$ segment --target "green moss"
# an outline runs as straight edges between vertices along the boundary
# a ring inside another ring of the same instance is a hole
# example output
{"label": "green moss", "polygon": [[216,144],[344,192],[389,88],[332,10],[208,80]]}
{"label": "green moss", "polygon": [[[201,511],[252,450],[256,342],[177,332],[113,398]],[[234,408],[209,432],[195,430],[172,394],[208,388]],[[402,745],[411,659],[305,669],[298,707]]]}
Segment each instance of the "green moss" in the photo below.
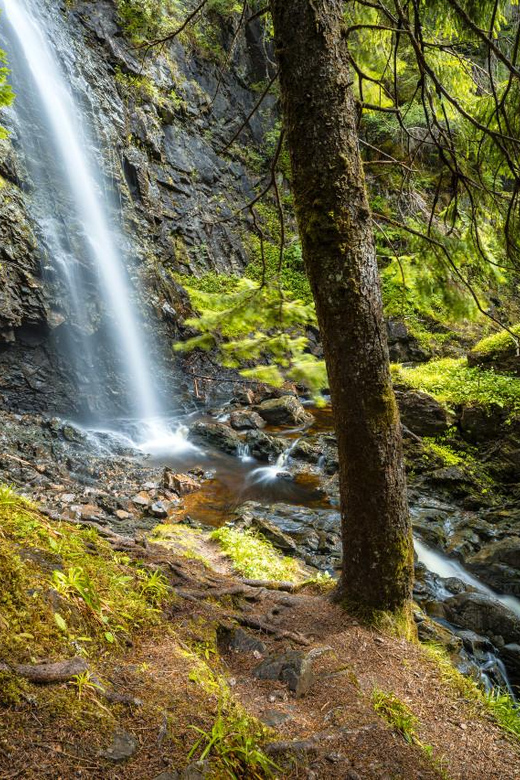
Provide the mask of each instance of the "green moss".
{"label": "green moss", "polygon": [[497,373],[491,370],[469,367],[466,360],[446,358],[408,368],[394,365],[391,370],[395,381],[429,393],[441,402],[450,407],[475,403],[487,407],[494,405],[507,409],[512,416],[520,414],[520,379],[516,377]]}
{"label": "green moss", "polygon": [[302,582],[305,578],[305,574],[301,566],[296,560],[283,556],[265,539],[259,534],[249,529],[239,530],[228,527],[222,527],[212,532],[211,537],[219,543],[225,554],[230,557],[237,572],[249,578],[255,579],[282,580],[294,582]]}
{"label": "green moss", "polygon": [[[477,354],[492,358],[516,349],[516,344],[514,339],[508,331],[503,331],[494,334],[483,339],[476,344],[472,351]],[[520,340],[520,324],[514,326],[510,329]]]}
{"label": "green moss", "polygon": [[0,657],[14,661],[26,661],[35,657],[62,657],[81,652],[86,655],[109,647],[117,648],[120,640],[158,622],[160,606],[172,600],[167,582],[161,574],[144,569],[124,555],[114,553],[109,545],[92,530],[82,530],[64,523],[49,524],[33,505],[18,496],[9,488],[0,487],[0,582]]}
{"label": "green moss", "polygon": [[448,445],[440,442],[433,438],[423,437],[423,443],[428,453],[429,452],[442,460],[445,466],[457,466],[462,465],[466,462],[465,458],[460,455],[456,452]]}
{"label": "green moss", "polygon": [[418,720],[407,706],[395,694],[386,692],[377,688],[373,690],[372,699],[372,703],[375,710],[392,728],[402,735],[405,740],[411,744],[419,744],[420,742],[415,731],[418,725]]}

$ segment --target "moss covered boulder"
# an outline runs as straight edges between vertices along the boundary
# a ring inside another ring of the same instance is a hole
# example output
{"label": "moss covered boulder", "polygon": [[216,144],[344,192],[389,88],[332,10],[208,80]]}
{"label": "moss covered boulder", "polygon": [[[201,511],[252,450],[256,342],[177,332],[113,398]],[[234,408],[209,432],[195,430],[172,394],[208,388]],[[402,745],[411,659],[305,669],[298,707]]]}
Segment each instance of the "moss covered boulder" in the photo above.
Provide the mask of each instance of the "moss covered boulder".
{"label": "moss covered boulder", "polygon": [[468,364],[473,367],[474,366],[494,368],[496,371],[515,374],[516,376],[520,376],[520,324],[517,324],[508,331],[502,331],[486,338],[479,342],[468,355]]}

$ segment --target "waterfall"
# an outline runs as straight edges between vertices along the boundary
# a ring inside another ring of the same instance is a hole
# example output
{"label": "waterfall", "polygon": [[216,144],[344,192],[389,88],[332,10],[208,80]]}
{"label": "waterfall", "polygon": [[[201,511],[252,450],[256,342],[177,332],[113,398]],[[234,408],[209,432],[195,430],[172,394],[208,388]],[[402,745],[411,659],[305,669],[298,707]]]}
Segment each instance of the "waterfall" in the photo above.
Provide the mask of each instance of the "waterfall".
{"label": "waterfall", "polygon": [[92,417],[96,406],[105,410],[98,422],[106,423],[115,417],[109,405],[116,391],[107,375],[114,377],[119,388],[118,410],[143,422],[144,438],[154,438],[156,434],[164,435],[159,422],[161,408],[152,380],[149,351],[132,297],[132,288],[127,274],[125,253],[119,248],[125,243],[117,223],[115,199],[105,191],[99,146],[86,107],[85,95],[75,95],[67,82],[71,79],[57,55],[55,38],[64,33],[51,17],[54,10],[37,0],[0,0],[2,15],[2,47],[7,50],[16,98],[14,110],[18,136],[31,185],[31,212],[37,227],[49,276],[58,280],[57,289],[65,299],[62,305],[74,335],[66,357],[71,373],[76,374],[78,391],[85,394],[86,406]]}
{"label": "waterfall", "polygon": [[425,545],[422,541],[414,536],[414,546],[419,562],[423,563],[429,571],[443,578],[447,578],[454,577],[466,583],[476,590],[495,599],[506,607],[520,618],[520,600],[512,596],[508,596],[497,593],[466,571],[462,565],[455,561]]}

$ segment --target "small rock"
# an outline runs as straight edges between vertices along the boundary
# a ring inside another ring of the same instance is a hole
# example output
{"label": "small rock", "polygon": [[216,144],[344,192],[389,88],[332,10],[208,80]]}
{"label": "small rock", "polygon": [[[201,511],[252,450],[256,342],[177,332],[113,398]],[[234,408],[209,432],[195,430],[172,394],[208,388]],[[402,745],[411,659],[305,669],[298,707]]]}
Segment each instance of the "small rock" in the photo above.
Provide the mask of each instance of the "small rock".
{"label": "small rock", "polygon": [[265,427],[266,423],[264,419],[256,412],[251,410],[238,410],[231,413],[230,418],[230,425],[236,430],[244,430],[259,429]]}
{"label": "small rock", "polygon": [[262,642],[242,629],[241,628],[231,629],[225,626],[220,626],[217,632],[218,645],[223,649],[227,649],[232,650],[237,653],[250,653],[257,654],[260,658],[266,651],[266,645]]}
{"label": "small rock", "polygon": [[159,519],[168,517],[168,509],[163,501],[157,501],[150,506],[148,511],[151,515]]}
{"label": "small rock", "polygon": [[270,727],[274,728],[289,720],[291,716],[288,714],[274,709],[270,709],[263,712],[260,716],[260,720],[266,725]]}
{"label": "small rock", "polygon": [[259,679],[276,680],[287,683],[289,689],[295,693],[297,697],[301,697],[307,693],[314,681],[314,676],[312,670],[312,659],[300,651],[289,651],[285,653],[273,656],[267,658],[253,670],[253,675]]}
{"label": "small rock", "polygon": [[127,760],[134,755],[137,749],[137,743],[133,736],[126,731],[118,729],[114,732],[111,745],[105,751],[101,751],[98,755],[116,763],[120,763]]}
{"label": "small rock", "polygon": [[148,494],[144,492],[141,492],[132,497],[132,502],[137,506],[141,507],[145,507],[149,506],[150,502],[150,498]]}
{"label": "small rock", "polygon": [[187,474],[178,474],[173,472],[167,467],[163,470],[162,483],[164,487],[175,492],[181,496],[194,492],[200,488],[200,483],[198,482]]}
{"label": "small rock", "polygon": [[124,510],[118,509],[120,510],[116,510],[115,515],[118,519],[123,520],[127,519],[131,517],[130,513]]}

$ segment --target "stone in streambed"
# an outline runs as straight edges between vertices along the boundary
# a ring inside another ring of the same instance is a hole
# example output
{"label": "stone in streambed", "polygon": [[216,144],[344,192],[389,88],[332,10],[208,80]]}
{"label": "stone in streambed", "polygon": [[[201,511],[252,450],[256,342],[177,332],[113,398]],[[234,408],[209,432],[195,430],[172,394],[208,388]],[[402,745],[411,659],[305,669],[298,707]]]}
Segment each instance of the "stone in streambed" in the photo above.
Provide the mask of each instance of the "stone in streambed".
{"label": "stone in streambed", "polygon": [[192,427],[190,433],[190,437],[203,440],[216,448],[233,455],[236,453],[241,440],[232,428],[224,423],[216,422],[208,422],[198,421]]}
{"label": "stone in streambed", "polygon": [[260,415],[268,424],[275,425],[294,425],[309,424],[314,421],[313,415],[306,411],[300,401],[294,396],[290,395],[286,395],[279,398],[272,398],[264,401],[258,405],[257,410]]}
{"label": "stone in streambed", "polygon": [[259,430],[252,430],[247,432],[245,440],[253,457],[263,462],[268,462],[277,458],[287,447],[287,443],[282,440],[267,434]]}
{"label": "stone in streambed", "polygon": [[143,491],[131,497],[132,503],[137,506],[141,508],[145,508],[149,506],[151,501],[150,496]]}
{"label": "stone in streambed", "polygon": [[162,477],[162,483],[164,487],[175,492],[180,496],[186,495],[196,491],[201,487],[200,483],[187,474],[181,474],[175,473],[167,467],[165,467]]}
{"label": "stone in streambed", "polygon": [[233,429],[238,430],[251,430],[263,428],[266,424],[265,420],[256,412],[251,410],[238,410],[230,413],[230,423]]}

